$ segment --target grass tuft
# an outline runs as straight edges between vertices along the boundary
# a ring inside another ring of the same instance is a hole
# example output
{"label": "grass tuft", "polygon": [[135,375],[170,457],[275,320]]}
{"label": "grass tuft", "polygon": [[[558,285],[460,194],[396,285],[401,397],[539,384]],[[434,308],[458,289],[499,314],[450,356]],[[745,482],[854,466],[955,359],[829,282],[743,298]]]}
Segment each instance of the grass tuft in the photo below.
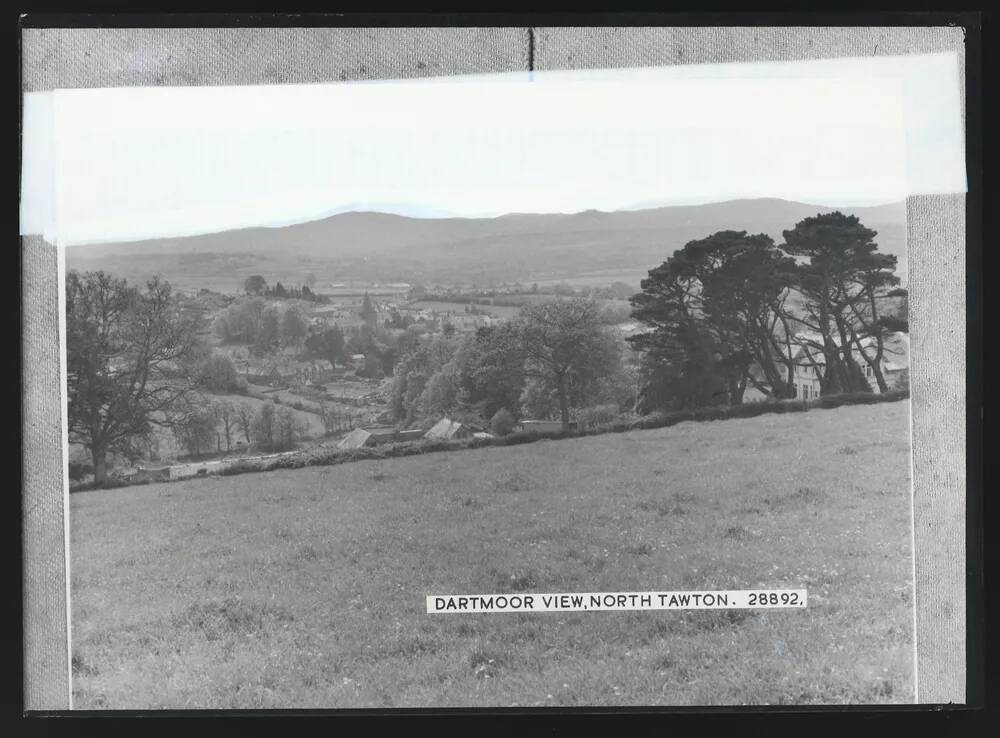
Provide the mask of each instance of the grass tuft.
{"label": "grass tuft", "polygon": [[276,623],[289,622],[294,619],[286,610],[263,603],[246,601],[238,597],[230,597],[222,600],[193,603],[172,619],[173,626],[182,629],[191,629],[201,631],[207,640],[212,641],[230,636],[245,637],[258,635]]}
{"label": "grass tuft", "polygon": [[744,526],[729,526],[724,530],[722,537],[729,540],[745,541],[752,537],[752,534],[750,530]]}

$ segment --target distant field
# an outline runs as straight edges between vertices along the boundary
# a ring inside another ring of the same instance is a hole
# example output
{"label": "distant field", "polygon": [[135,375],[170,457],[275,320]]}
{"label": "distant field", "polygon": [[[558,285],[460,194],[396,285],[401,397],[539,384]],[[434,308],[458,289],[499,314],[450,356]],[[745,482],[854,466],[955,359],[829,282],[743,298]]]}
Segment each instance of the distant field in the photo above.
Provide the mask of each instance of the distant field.
{"label": "distant field", "polygon": [[[559,441],[81,493],[71,497],[73,689],[77,708],[143,708],[790,704],[891,703],[913,701],[908,401],[712,422]],[[425,594],[527,591],[606,591],[804,586],[810,592],[807,610],[469,615],[434,616],[423,613]]]}
{"label": "distant field", "polygon": [[[521,305],[476,304],[477,309],[502,319],[508,320],[517,315],[524,305],[548,301],[559,298],[551,294],[518,294],[497,298],[512,301],[520,301]],[[458,314],[464,314],[469,303],[461,302],[433,301],[425,300],[411,303],[409,307],[440,312],[452,312]],[[625,300],[600,299],[598,302],[601,306],[610,304],[618,306],[628,307],[629,303]]]}
{"label": "distant field", "polygon": [[540,277],[529,280],[541,287],[550,286],[562,283],[568,284],[574,287],[605,286],[617,280],[631,285],[638,293],[641,280],[647,278],[649,269],[657,265],[652,264],[642,267],[603,270],[563,277],[558,275],[546,278]]}
{"label": "distant field", "polygon": [[[410,307],[415,309],[435,311],[442,313],[449,312],[461,315],[465,315],[465,310],[470,304],[465,302],[429,301],[418,301],[410,303]],[[516,315],[521,308],[517,306],[477,304],[476,308],[482,312],[488,313],[498,318],[509,319]]]}

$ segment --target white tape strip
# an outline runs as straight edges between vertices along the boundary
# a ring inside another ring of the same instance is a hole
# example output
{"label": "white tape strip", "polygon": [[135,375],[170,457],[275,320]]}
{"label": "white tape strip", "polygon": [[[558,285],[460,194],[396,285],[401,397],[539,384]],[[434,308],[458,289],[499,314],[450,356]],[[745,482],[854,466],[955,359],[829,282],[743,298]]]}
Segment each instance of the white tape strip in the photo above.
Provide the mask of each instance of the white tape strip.
{"label": "white tape strip", "polygon": [[913,193],[965,192],[964,144],[955,54],[891,58],[521,74],[452,79],[351,84],[65,90],[25,96],[21,231],[64,245],[187,235],[254,226],[283,225],[361,208],[418,215],[492,216],[508,212],[575,212],[771,196],[830,205],[873,204],[898,201]]}

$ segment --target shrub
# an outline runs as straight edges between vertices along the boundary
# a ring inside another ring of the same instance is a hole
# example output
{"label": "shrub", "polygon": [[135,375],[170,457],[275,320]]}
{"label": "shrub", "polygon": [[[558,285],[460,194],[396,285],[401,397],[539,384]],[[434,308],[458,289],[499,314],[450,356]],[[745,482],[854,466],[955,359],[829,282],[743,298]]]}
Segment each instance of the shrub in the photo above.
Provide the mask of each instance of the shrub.
{"label": "shrub", "polygon": [[576,419],[579,427],[583,430],[590,430],[602,426],[611,424],[619,418],[619,414],[618,407],[613,404],[603,404],[582,409],[578,411]]}
{"label": "shrub", "polygon": [[514,416],[505,408],[500,408],[493,416],[490,421],[490,428],[493,434],[497,436],[505,436],[511,433],[514,427]]}
{"label": "shrub", "polygon": [[102,483],[98,483],[93,480],[82,484],[71,486],[70,491],[72,493],[82,492],[103,489],[110,489],[151,484],[153,480],[147,479],[138,479],[134,480],[130,479],[114,477],[109,475]]}
{"label": "shrub", "polygon": [[87,475],[93,475],[93,466],[85,461],[70,461],[68,465],[68,476],[71,481],[78,481]]}
{"label": "shrub", "polygon": [[231,392],[240,393],[246,390],[246,383],[239,375],[231,357],[222,353],[215,353],[205,361],[200,370],[200,382],[206,388],[215,392]]}
{"label": "shrub", "polygon": [[225,476],[231,475],[235,475],[263,470],[262,465],[258,462],[254,462],[242,460],[223,467],[219,470],[218,474]]}

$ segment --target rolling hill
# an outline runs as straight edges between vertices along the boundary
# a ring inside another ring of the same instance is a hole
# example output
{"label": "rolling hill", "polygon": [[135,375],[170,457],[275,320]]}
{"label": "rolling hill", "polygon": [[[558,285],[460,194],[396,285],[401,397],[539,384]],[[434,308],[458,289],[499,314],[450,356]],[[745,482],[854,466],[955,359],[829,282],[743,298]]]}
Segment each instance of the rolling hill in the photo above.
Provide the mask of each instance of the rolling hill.
{"label": "rolling hill", "polygon": [[492,218],[418,218],[382,212],[343,212],[320,220],[274,228],[253,228],[178,238],[77,246],[67,250],[67,267],[79,269],[104,269],[136,280],[158,273],[180,286],[231,289],[245,276],[254,272],[295,284],[311,271],[322,281],[394,281],[486,285],[501,282],[571,279],[604,283],[617,279],[634,283],[688,241],[727,229],[769,234],[780,244],[783,232],[803,218],[838,209],[858,216],[866,226],[877,230],[880,250],[898,256],[900,277],[906,282],[906,240],[905,203],[866,207],[826,207],[774,199],[758,199],[689,206],[675,206],[612,212],[590,210],[572,214],[510,214]]}

